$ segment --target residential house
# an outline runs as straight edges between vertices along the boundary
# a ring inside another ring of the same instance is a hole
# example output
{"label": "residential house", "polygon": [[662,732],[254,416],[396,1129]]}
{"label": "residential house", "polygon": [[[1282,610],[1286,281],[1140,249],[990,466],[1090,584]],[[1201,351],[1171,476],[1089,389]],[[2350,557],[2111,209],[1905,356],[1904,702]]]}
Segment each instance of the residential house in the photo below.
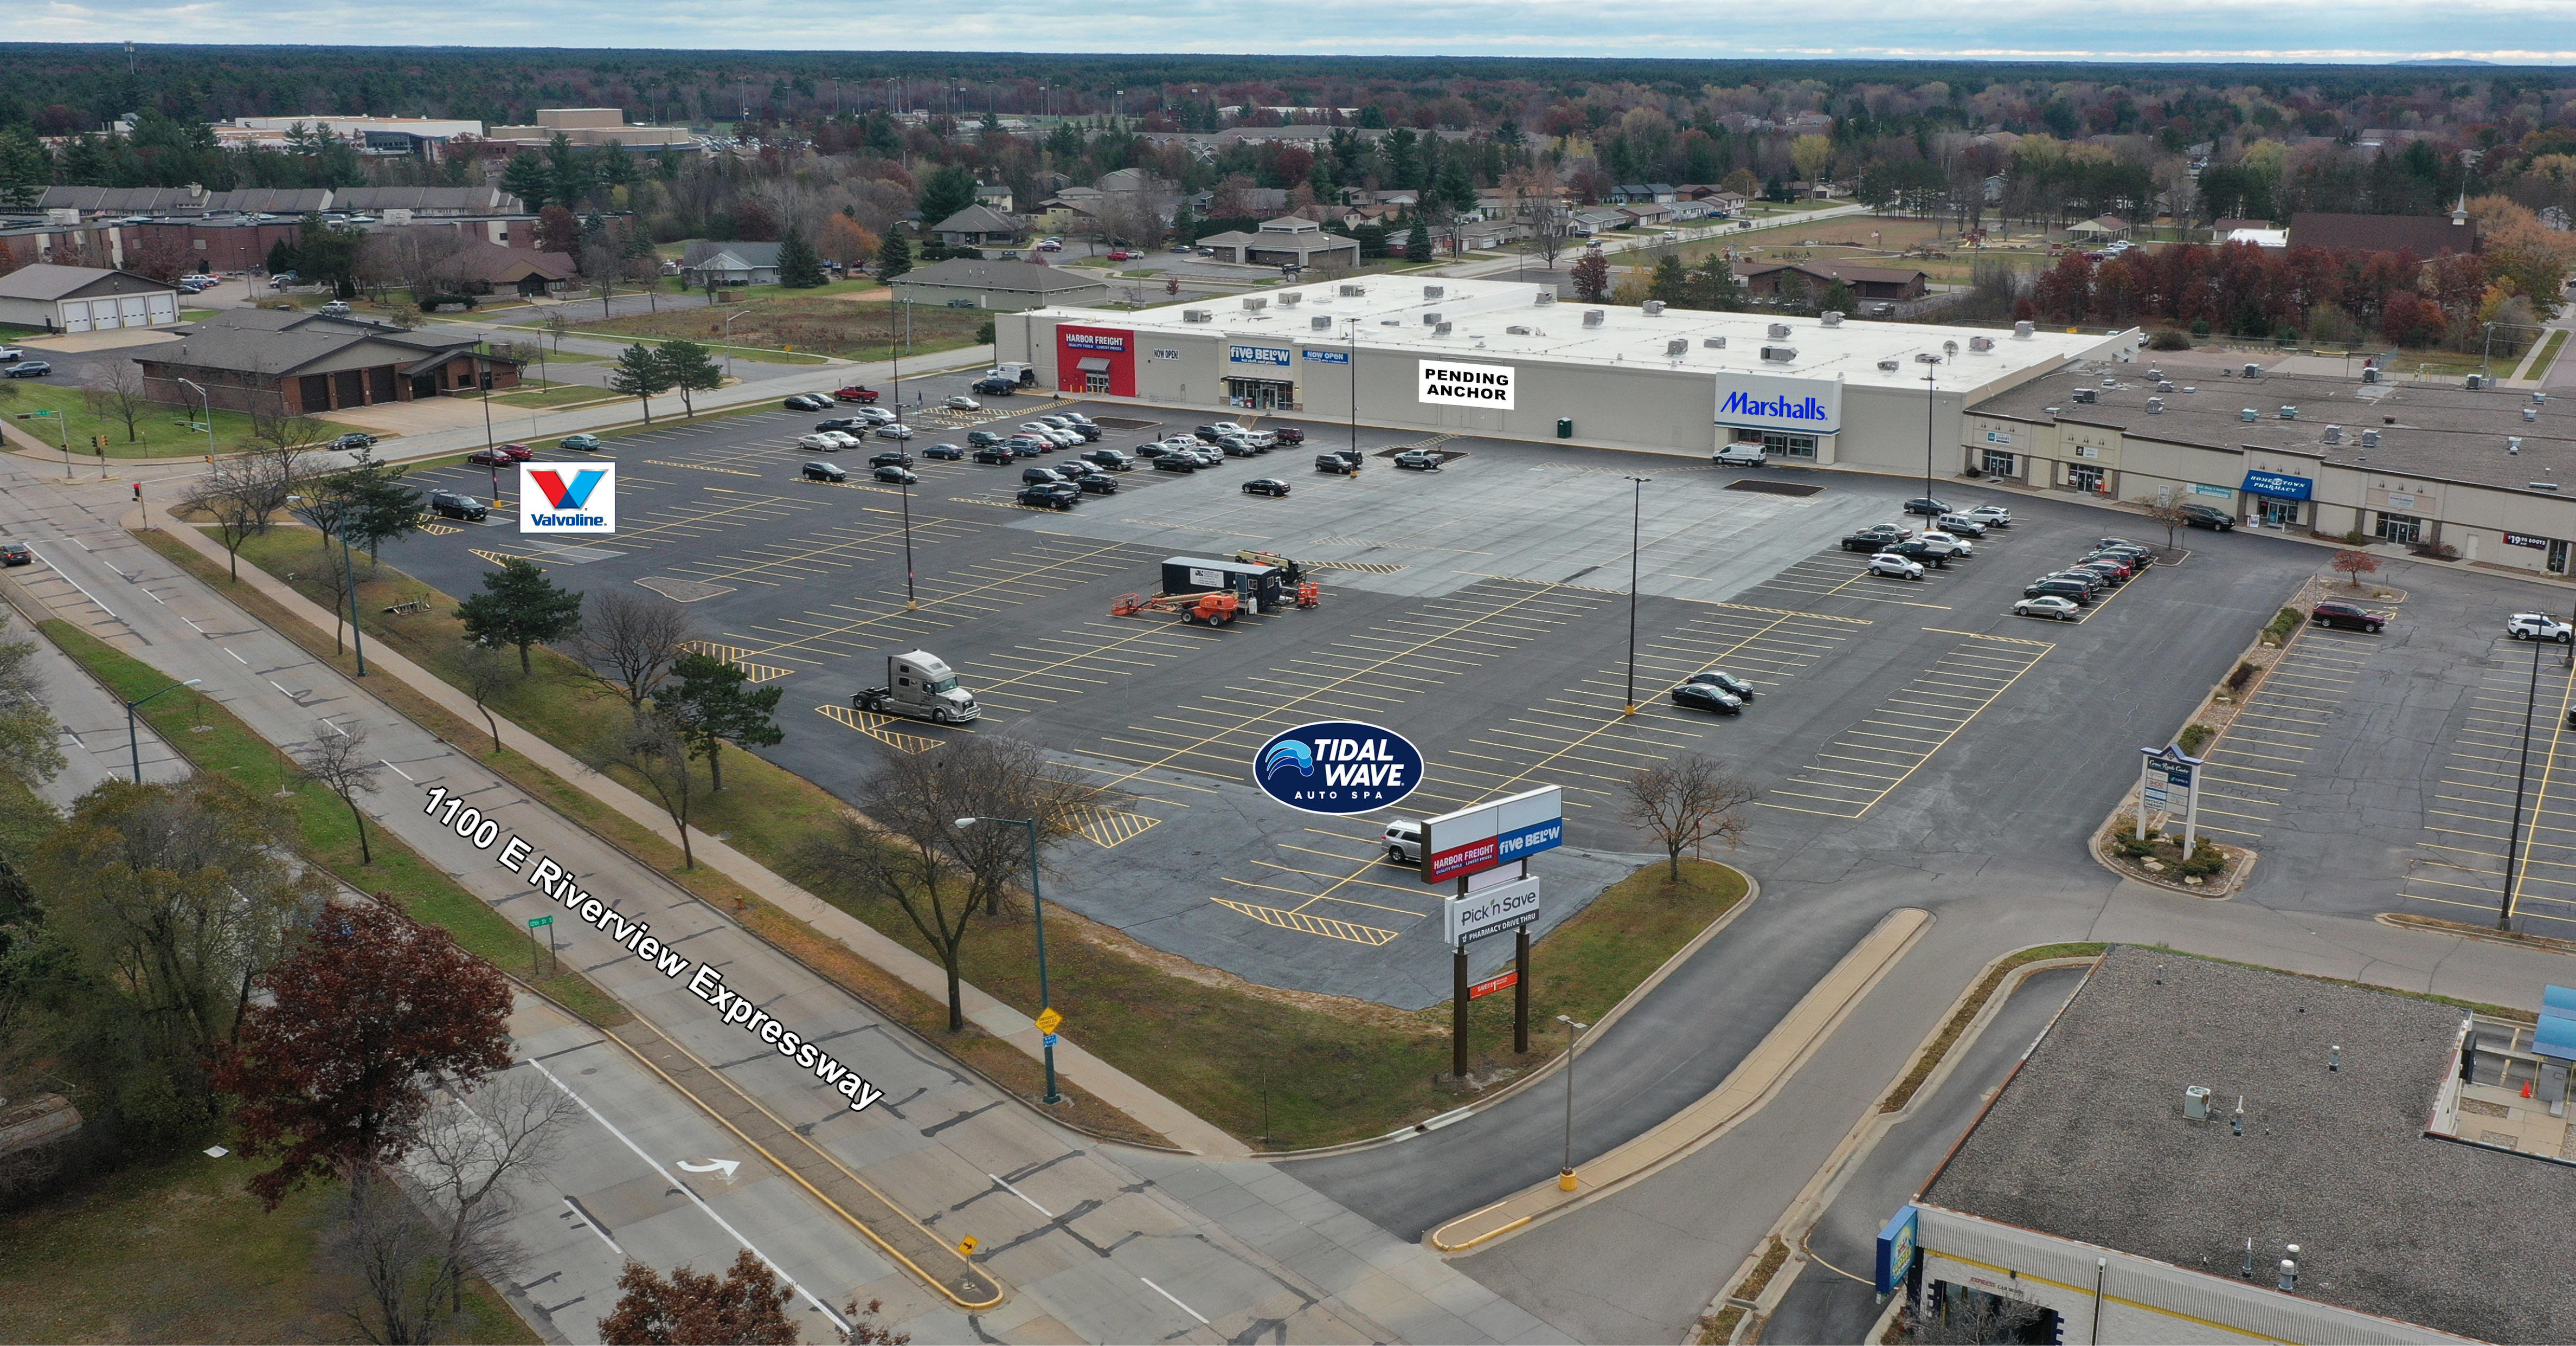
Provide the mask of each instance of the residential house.
{"label": "residential house", "polygon": [[138,356],[149,397],[172,404],[195,404],[201,396],[180,382],[196,384],[210,405],[236,411],[312,415],[350,407],[420,399],[476,389],[506,390],[519,384],[519,363],[480,351],[480,338],[465,332],[409,331],[360,319],[287,311],[232,309],[182,329],[181,341],[148,347]]}
{"label": "residential house", "polygon": [[692,288],[731,287],[777,283],[781,243],[699,240],[688,243],[682,262],[682,271]]}
{"label": "residential house", "polygon": [[509,247],[484,241],[471,242],[430,268],[433,276],[455,287],[457,293],[479,296],[505,290],[525,297],[549,294],[577,277],[578,269],[570,255]]}
{"label": "residential house", "polygon": [[1254,265],[1287,266],[1337,265],[1357,267],[1360,247],[1354,238],[1326,232],[1316,222],[1299,217],[1284,216],[1263,222],[1256,232],[1229,231],[1199,239],[1201,247],[1214,250],[1216,260]]}
{"label": "residential house", "polygon": [[1608,207],[1586,207],[1571,212],[1570,230],[1574,235],[1587,237],[1602,232],[1629,227],[1633,222],[1632,218],[1621,210]]}
{"label": "residential house", "polygon": [[1617,207],[1618,211],[1630,221],[1632,226],[1659,225],[1670,222],[1674,214],[1673,206],[1647,201],[1639,201]]}
{"label": "residential house", "polygon": [[1928,273],[1918,269],[1850,265],[1833,262],[1777,262],[1757,263],[1737,262],[1734,271],[1749,295],[1768,297],[1779,295],[1785,278],[1793,272],[1804,280],[1812,296],[1820,293],[1838,281],[1848,286],[1857,298],[1874,301],[1899,302],[1920,299],[1928,292]]}
{"label": "residential house", "polygon": [[985,206],[1003,214],[1011,213],[1014,207],[1012,190],[1008,184],[988,184],[979,182],[974,190],[977,204]]}
{"label": "residential house", "polygon": [[2123,218],[2111,215],[2104,215],[2070,225],[2067,231],[2072,240],[2087,243],[2105,243],[2129,238],[2132,224]]}
{"label": "residential house", "polygon": [[1100,274],[1015,261],[958,259],[917,267],[890,283],[894,300],[1011,312],[1054,306],[1089,306],[1107,303],[1110,286]]}
{"label": "residential house", "polygon": [[1609,195],[1607,203],[1617,205],[1648,204],[1670,204],[1676,200],[1677,190],[1672,184],[1650,183],[1616,186]]}
{"label": "residential house", "polygon": [[1017,221],[986,206],[976,205],[961,210],[929,227],[929,232],[950,247],[1010,247],[1019,239],[1021,230]]}
{"label": "residential house", "polygon": [[37,263],[0,275],[0,323],[55,333],[81,333],[113,329],[172,326],[179,322],[177,288],[132,272],[105,268]]}

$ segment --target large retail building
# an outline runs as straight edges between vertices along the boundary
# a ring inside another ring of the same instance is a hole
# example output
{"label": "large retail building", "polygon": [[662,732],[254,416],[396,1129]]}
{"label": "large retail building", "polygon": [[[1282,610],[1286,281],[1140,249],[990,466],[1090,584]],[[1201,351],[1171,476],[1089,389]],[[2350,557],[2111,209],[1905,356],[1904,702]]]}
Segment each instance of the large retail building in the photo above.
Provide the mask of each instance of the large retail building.
{"label": "large retail building", "polygon": [[1929,445],[1944,476],[1955,469],[1963,408],[2078,360],[2132,356],[2138,336],[2008,331],[1560,302],[1551,285],[1410,278],[1314,283],[1124,315],[1057,307],[997,317],[997,357],[1034,366],[1040,384],[1071,393],[1189,406],[1355,419],[1378,427],[1703,455],[1730,441],[1758,442],[1784,460],[1923,471]]}

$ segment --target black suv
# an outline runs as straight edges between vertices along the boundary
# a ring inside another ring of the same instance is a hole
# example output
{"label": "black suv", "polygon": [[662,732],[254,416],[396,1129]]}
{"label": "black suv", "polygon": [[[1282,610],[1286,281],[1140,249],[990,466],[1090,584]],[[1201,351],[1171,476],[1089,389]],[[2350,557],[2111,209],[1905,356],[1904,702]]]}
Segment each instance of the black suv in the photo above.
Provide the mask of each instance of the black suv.
{"label": "black suv", "polygon": [[971,390],[975,393],[988,396],[1009,396],[1018,392],[1018,385],[1011,380],[999,377],[988,377],[971,384]]}
{"label": "black suv", "polygon": [[968,446],[978,448],[987,447],[1001,443],[1004,437],[992,431],[977,429],[968,431],[966,438]]}
{"label": "black suv", "polygon": [[2367,631],[2374,634],[2379,633],[2390,619],[2390,614],[2364,608],[2357,604],[2341,600],[2326,600],[2318,603],[2311,609],[2310,620],[2315,626]]}
{"label": "black suv", "polygon": [[438,515],[478,522],[485,520],[488,515],[488,505],[478,498],[460,493],[441,490],[432,492],[429,499],[430,508]]}
{"label": "black suv", "polygon": [[1079,457],[1102,471],[1129,471],[1135,469],[1135,461],[1122,451],[1112,448],[1105,448],[1085,452]]}
{"label": "black suv", "polygon": [[1121,485],[1116,478],[1102,472],[1086,471],[1073,478],[1074,483],[1085,493],[1105,495],[1117,494]]}
{"label": "black suv", "polygon": [[1178,453],[1166,453],[1154,459],[1152,465],[1155,470],[1179,473],[1193,473],[1198,470],[1199,464],[1195,459]]}
{"label": "black suv", "polygon": [[2023,597],[2053,596],[2066,598],[2082,606],[2090,606],[2094,598],[2094,587],[2082,581],[2073,579],[2048,579],[2044,578],[2029,585],[2022,592]]}
{"label": "black suv", "polygon": [[2177,506],[2189,526],[2209,528],[2222,533],[2231,532],[2236,525],[2234,517],[2227,512],[2208,505],[2193,503],[2185,503]]}
{"label": "black suv", "polygon": [[1070,511],[1080,496],[1080,488],[1067,481],[1048,484],[1028,486],[1017,493],[1016,500],[1020,505]]}
{"label": "black suv", "polygon": [[1839,545],[1847,552],[1877,552],[1907,539],[1910,535],[1907,530],[1891,525],[1882,524],[1868,526],[1844,537]]}
{"label": "black suv", "polygon": [[1008,465],[1016,460],[1016,456],[1008,449],[997,445],[978,448],[971,455],[975,462],[986,465]]}

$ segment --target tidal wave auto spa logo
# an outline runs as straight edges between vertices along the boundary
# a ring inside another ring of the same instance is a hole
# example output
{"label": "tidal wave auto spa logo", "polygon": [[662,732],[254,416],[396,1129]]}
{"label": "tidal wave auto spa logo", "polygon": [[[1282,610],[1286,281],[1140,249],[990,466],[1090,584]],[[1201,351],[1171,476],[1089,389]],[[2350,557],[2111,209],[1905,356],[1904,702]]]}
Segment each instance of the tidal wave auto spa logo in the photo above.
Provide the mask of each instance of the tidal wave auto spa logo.
{"label": "tidal wave auto spa logo", "polygon": [[1288,729],[1266,742],[1254,757],[1255,781],[1275,800],[1302,811],[1341,815],[1364,813],[1399,803],[1419,785],[1423,769],[1423,754],[1404,737],[1382,727],[1356,722],[1317,722]]}
{"label": "tidal wave auto spa logo", "polygon": [[607,534],[616,531],[615,465],[569,467],[522,464],[520,468],[520,531],[524,534]]}

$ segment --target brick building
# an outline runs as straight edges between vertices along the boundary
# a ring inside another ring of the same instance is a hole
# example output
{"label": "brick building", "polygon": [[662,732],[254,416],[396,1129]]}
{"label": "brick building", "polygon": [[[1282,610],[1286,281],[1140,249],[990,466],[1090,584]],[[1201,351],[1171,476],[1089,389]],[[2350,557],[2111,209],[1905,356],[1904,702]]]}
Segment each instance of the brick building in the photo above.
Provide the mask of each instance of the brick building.
{"label": "brick building", "polygon": [[481,387],[503,392],[518,385],[520,368],[515,361],[479,352],[475,338],[407,331],[360,319],[268,310],[229,310],[187,328],[181,342],[150,347],[139,357],[150,397],[175,404],[195,404],[198,395],[181,386],[181,379],[203,388],[211,405],[243,412],[283,410],[287,414],[305,415],[357,406],[441,396]]}

